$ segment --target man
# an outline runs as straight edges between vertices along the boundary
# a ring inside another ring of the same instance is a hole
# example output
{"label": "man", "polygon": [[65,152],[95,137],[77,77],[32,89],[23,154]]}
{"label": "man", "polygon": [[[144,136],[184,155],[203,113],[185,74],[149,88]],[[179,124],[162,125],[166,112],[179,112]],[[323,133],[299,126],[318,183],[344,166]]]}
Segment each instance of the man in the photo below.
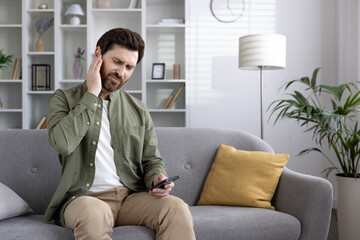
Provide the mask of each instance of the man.
{"label": "man", "polygon": [[151,118],[144,104],[121,89],[131,76],[136,66],[142,59],[145,45],[141,37],[137,34],[127,29],[117,28],[106,32],[98,41],[93,60],[87,73],[86,80],[83,84],[68,90],[57,90],[51,98],[48,116],[48,131],[50,144],[58,151],[60,161],[62,165],[62,178],[45,214],[45,218],[49,221],[55,219],[63,226],[74,230],[75,239],[111,239],[112,227],[127,225],[139,225],[146,226],[157,232],[157,239],[171,240],[176,239],[186,240],[195,239],[193,228],[193,223],[189,208],[183,201],[168,194],[174,186],[173,182],[166,185],[164,189],[156,188],[148,192],[145,190],[167,178],[165,166],[157,147],[157,140]]}

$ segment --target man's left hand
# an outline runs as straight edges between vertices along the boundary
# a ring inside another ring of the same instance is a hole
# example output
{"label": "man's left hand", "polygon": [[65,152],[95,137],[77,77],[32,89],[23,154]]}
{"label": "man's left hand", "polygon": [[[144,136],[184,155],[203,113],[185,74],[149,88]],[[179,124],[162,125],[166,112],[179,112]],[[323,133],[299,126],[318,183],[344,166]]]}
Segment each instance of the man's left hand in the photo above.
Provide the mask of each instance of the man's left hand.
{"label": "man's left hand", "polygon": [[[165,185],[164,188],[154,188],[153,190],[149,191],[149,193],[151,196],[160,198],[168,196],[170,192],[175,185],[174,182],[172,182],[170,183]],[[157,175],[154,180],[154,185],[155,185],[163,180],[165,180],[167,177],[163,174],[161,173]]]}

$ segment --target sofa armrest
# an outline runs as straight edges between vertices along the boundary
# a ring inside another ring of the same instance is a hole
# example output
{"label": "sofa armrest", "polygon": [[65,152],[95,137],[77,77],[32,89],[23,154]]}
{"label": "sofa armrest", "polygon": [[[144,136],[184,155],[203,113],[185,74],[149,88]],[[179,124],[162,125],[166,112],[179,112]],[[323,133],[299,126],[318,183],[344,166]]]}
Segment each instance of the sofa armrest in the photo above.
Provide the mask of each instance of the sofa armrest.
{"label": "sofa armrest", "polygon": [[272,203],[277,211],[283,212],[291,215],[297,218],[301,224],[301,229],[300,240],[326,240],[328,233],[330,224],[331,216],[333,193],[333,189],[331,184],[328,180],[318,177],[311,176],[295,172],[285,167],[279,181],[277,189],[273,198]]}

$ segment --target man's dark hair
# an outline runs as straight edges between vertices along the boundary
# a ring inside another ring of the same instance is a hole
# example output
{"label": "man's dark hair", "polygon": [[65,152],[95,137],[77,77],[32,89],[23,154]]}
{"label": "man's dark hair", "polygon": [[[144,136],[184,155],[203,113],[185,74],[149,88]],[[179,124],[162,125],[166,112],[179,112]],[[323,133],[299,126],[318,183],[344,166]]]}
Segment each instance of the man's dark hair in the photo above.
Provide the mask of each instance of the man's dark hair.
{"label": "man's dark hair", "polygon": [[100,46],[101,50],[101,54],[104,55],[107,51],[112,49],[113,45],[116,44],[124,47],[130,50],[137,51],[138,51],[138,58],[137,63],[139,63],[143,57],[144,53],[145,44],[142,38],[139,34],[128,29],[122,28],[115,28],[108,31],[101,36],[97,43],[97,46]]}

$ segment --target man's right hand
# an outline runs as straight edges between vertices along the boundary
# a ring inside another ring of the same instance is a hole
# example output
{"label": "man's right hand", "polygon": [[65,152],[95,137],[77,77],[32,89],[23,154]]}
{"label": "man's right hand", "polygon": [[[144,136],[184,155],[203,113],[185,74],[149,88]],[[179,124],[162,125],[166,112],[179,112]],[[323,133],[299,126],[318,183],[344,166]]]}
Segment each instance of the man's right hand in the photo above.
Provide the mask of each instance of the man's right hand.
{"label": "man's right hand", "polygon": [[103,61],[102,59],[101,50],[99,46],[98,46],[95,51],[93,60],[90,66],[86,76],[86,83],[88,88],[88,92],[89,92],[97,96],[100,94],[102,88],[100,70]]}

